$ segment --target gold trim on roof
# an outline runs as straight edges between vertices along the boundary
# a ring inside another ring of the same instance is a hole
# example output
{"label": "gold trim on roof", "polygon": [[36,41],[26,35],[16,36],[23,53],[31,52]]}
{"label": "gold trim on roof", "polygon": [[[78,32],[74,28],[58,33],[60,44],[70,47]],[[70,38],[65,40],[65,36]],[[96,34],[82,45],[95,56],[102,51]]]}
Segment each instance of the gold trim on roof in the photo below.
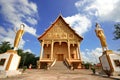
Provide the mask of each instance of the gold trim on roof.
{"label": "gold trim on roof", "polygon": [[67,27],[72,30],[74,34],[75,33],[82,41],[83,39],[84,38],[80,36],[75,32],[76,31],[72,29],[69,25],[69,24],[66,23],[66,22],[63,18],[61,14],[57,17],[57,18],[48,28],[43,34],[38,37],[38,40],[41,40],[42,37],[54,26],[59,19],[61,19],[65,24],[65,25],[69,26]]}

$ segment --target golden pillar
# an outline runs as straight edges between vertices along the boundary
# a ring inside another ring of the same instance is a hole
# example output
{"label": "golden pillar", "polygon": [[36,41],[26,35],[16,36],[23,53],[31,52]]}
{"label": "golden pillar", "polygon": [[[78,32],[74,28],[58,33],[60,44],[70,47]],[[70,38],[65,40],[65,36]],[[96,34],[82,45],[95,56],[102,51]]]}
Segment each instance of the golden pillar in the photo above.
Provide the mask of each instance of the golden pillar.
{"label": "golden pillar", "polygon": [[54,41],[52,39],[51,46],[51,61],[53,58],[53,51]]}
{"label": "golden pillar", "polygon": [[77,46],[76,51],[77,51],[76,55],[76,59],[79,59],[79,44],[77,44]]}
{"label": "golden pillar", "polygon": [[71,55],[70,54],[70,43],[68,39],[68,58],[69,60]]}
{"label": "golden pillar", "polygon": [[78,59],[81,59],[80,50],[80,44],[81,43],[77,42],[78,50]]}
{"label": "golden pillar", "polygon": [[40,56],[40,60],[41,60],[43,56],[43,52],[44,44],[44,39],[41,43],[41,49]]}

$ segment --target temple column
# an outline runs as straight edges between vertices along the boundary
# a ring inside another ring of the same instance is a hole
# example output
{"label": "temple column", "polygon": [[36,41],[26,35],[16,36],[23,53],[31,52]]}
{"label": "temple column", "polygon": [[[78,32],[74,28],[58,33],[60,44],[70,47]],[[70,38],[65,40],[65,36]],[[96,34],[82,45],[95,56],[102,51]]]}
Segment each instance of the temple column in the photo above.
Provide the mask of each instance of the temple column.
{"label": "temple column", "polygon": [[78,44],[78,59],[82,60],[81,59],[80,48],[80,42],[78,42],[77,46]]}
{"label": "temple column", "polygon": [[76,55],[76,59],[79,59],[79,43],[78,41],[76,49],[77,53]]}
{"label": "temple column", "polygon": [[40,60],[41,60],[43,56],[43,52],[44,42],[43,40],[41,43],[41,49],[40,56]]}
{"label": "temple column", "polygon": [[52,39],[51,46],[51,59],[53,59],[53,51],[54,41]]}
{"label": "temple column", "polygon": [[68,39],[68,58],[69,60],[71,55],[70,54],[70,43]]}

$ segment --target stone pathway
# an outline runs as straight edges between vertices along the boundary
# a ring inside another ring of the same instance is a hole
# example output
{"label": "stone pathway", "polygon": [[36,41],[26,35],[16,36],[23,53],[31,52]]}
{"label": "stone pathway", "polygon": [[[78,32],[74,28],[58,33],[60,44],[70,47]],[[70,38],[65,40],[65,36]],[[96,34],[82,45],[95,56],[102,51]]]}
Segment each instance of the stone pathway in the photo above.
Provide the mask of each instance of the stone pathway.
{"label": "stone pathway", "polygon": [[93,75],[91,70],[85,70],[83,69],[71,71],[72,70],[44,70],[32,69],[30,70],[26,70],[22,75],[14,76],[15,77],[1,78],[0,80],[120,80],[120,78],[110,77],[109,79],[107,76]]}

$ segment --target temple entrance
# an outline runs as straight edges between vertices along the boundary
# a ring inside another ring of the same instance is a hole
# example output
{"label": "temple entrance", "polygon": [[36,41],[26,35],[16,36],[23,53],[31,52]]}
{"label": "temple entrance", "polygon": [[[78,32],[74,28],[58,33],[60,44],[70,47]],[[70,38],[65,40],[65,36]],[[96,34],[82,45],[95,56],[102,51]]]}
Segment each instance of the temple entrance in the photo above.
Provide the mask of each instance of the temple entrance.
{"label": "temple entrance", "polygon": [[58,54],[57,59],[59,61],[63,61],[64,59],[64,55],[62,54]]}
{"label": "temple entrance", "polygon": [[54,43],[53,54],[55,59],[56,57],[57,61],[62,61],[66,58],[68,57],[68,47],[66,42],[60,42],[62,43],[56,42]]}

